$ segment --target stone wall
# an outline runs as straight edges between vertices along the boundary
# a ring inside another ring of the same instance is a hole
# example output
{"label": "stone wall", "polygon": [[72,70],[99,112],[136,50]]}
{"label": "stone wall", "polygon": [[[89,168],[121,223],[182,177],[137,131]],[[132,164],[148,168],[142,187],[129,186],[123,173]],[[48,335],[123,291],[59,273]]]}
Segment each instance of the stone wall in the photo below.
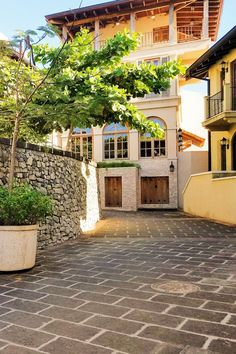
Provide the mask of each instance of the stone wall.
{"label": "stone wall", "polygon": [[[97,179],[97,172],[96,165],[91,162],[84,162],[74,154],[69,153],[58,150],[48,151],[44,148],[31,144],[19,143],[18,146],[16,160],[16,179],[21,182],[25,181],[52,197],[54,205],[53,216],[47,218],[46,222],[41,225],[38,240],[39,248],[44,248],[49,245],[57,244],[77,238],[81,233],[81,231],[87,231],[93,228],[100,217],[99,202],[99,193]],[[0,143],[0,184],[3,185],[7,183],[7,179],[9,159],[9,141],[1,138]]]}

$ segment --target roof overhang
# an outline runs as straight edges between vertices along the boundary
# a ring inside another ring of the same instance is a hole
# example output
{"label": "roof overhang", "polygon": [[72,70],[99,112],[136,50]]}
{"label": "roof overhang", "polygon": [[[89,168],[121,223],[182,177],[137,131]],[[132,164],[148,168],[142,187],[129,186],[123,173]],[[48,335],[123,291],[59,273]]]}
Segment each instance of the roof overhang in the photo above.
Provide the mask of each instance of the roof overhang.
{"label": "roof overhang", "polygon": [[[194,21],[196,29],[201,24],[203,16],[203,0],[119,0],[108,2],[57,13],[45,16],[48,23],[56,25],[60,30],[64,26],[68,28],[72,35],[78,31],[83,26],[93,30],[95,20],[99,20],[102,27],[104,27],[112,22],[115,23],[118,19],[122,21],[127,22],[131,13],[135,13],[137,19],[146,16],[154,16],[160,14],[168,14],[170,5],[173,4],[177,13],[177,26],[180,27],[189,26],[190,21]],[[223,0],[209,0],[209,36],[213,41],[216,40],[222,10]]]}
{"label": "roof overhang", "polygon": [[202,147],[204,146],[205,140],[205,139],[197,135],[185,130],[182,130],[183,144],[183,148],[184,150],[190,147],[190,146],[194,145],[201,148]]}
{"label": "roof overhang", "polygon": [[196,61],[189,67],[186,73],[186,79],[195,78],[202,79],[206,79],[208,75],[209,68],[233,49],[236,48],[236,26],[234,26],[228,33],[217,42],[207,51]]}

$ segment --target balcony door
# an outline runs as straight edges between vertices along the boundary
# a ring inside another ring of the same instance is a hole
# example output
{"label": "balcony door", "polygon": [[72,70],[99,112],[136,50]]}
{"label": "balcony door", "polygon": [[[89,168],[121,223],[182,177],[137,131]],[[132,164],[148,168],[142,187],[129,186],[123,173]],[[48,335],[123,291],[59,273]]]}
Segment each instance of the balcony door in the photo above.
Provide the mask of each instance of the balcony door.
{"label": "balcony door", "polygon": [[234,61],[233,61],[231,65],[232,81],[231,80],[232,84],[232,109],[235,110],[236,110],[236,60]]}

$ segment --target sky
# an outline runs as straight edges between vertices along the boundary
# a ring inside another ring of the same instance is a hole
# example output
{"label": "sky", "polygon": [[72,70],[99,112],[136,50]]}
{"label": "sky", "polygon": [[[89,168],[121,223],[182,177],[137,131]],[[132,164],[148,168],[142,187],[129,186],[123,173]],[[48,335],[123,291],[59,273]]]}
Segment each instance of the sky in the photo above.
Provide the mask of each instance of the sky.
{"label": "sky", "polygon": [[[0,31],[10,38],[15,32],[18,29],[24,30],[29,29],[35,29],[40,26],[45,24],[45,20],[44,16],[46,15],[79,7],[81,0],[0,0]],[[236,0],[224,0],[223,14],[221,20],[219,34],[218,38],[220,38],[232,28],[236,23]],[[86,6],[109,1],[101,0],[103,1],[95,0],[83,0],[83,6]]]}

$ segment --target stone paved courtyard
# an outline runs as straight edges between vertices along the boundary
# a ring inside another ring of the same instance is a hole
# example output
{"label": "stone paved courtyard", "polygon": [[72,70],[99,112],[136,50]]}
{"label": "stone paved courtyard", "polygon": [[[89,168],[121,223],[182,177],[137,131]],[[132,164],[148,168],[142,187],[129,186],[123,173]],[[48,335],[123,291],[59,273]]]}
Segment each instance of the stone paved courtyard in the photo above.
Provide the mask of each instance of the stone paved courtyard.
{"label": "stone paved courtyard", "polygon": [[[99,224],[94,236],[114,236],[109,238],[87,238],[39,252],[37,265],[33,270],[11,274],[0,274],[0,354],[34,354],[38,353],[59,354],[185,354],[236,353],[236,229],[202,220],[189,218],[180,213],[141,212],[136,214],[106,213],[106,219]],[[197,285],[195,292],[182,294],[169,294],[153,289],[152,284],[159,286],[171,281]]]}

